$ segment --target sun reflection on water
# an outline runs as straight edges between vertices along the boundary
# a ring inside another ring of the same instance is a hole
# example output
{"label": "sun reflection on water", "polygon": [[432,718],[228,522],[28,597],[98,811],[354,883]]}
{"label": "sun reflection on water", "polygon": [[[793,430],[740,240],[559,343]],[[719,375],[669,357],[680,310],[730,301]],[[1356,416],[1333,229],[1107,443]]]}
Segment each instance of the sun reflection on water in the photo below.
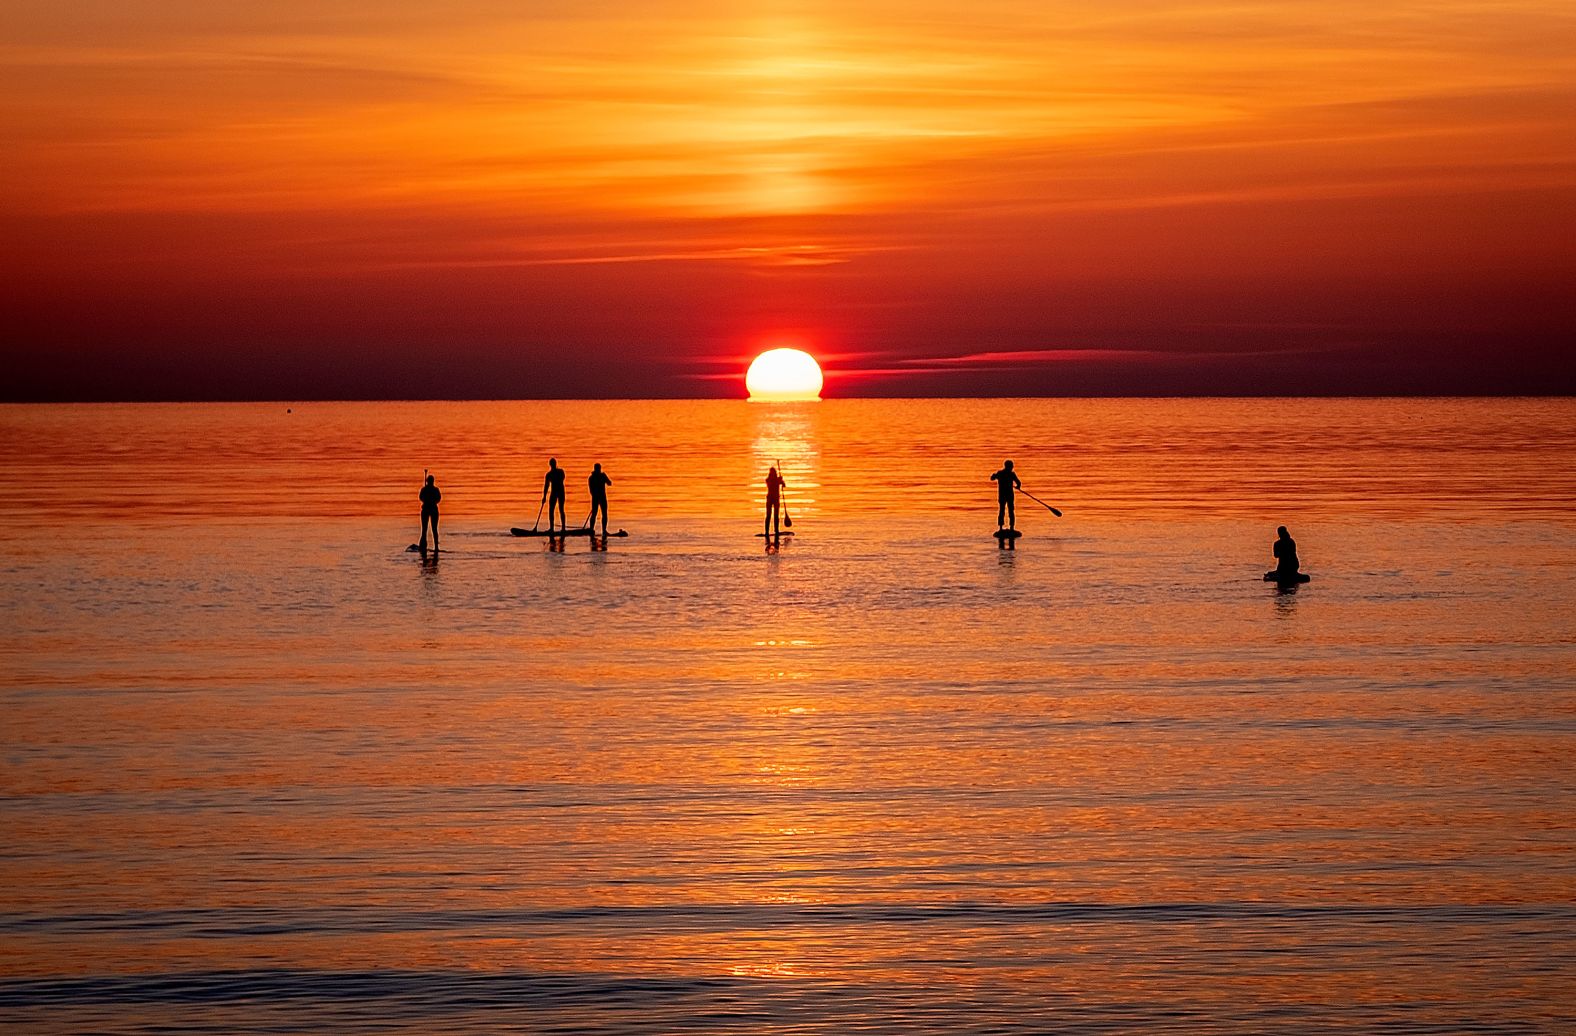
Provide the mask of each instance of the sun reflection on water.
{"label": "sun reflection on water", "polygon": [[781,464],[780,474],[787,481],[782,494],[790,513],[810,514],[817,510],[816,491],[819,487],[821,453],[818,432],[817,402],[754,403],[751,409],[756,412],[752,453],[759,476],[755,494],[763,507],[765,498],[764,478],[768,468]]}

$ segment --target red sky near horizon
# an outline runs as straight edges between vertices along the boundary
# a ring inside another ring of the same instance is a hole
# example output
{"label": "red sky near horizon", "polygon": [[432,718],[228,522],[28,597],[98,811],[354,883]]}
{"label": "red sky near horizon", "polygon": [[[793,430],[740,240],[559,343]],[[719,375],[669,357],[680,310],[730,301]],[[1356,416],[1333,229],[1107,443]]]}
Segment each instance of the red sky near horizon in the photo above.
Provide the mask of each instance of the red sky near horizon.
{"label": "red sky near horizon", "polygon": [[1576,60],[1576,9],[1566,2],[1124,2],[1105,7],[1041,0],[724,3],[630,0],[573,3],[171,0],[4,5],[0,202],[9,399],[741,396],[748,357],[777,343],[806,347],[828,367],[827,395],[1576,392]]}

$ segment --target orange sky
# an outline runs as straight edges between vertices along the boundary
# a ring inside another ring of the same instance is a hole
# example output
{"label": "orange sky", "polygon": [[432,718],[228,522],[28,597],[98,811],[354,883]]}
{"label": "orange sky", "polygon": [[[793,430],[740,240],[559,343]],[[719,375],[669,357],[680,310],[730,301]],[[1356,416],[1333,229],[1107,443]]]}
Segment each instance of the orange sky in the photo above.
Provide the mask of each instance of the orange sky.
{"label": "orange sky", "polygon": [[1576,9],[1564,2],[1121,4],[912,0],[861,3],[511,2],[80,0],[71,4],[4,4],[0,221],[9,291],[0,307],[17,361],[10,398],[301,396],[742,394],[742,360],[776,341],[795,341],[829,361],[828,394],[1574,390],[1568,348],[1576,322]]}

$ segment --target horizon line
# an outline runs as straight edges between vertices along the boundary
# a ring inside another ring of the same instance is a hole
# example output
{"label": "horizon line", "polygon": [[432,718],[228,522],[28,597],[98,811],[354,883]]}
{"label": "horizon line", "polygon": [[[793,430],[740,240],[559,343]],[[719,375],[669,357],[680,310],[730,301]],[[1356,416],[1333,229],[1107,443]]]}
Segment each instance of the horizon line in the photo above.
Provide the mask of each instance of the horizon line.
{"label": "horizon line", "polygon": [[0,399],[0,406],[218,405],[285,405],[359,403],[448,403],[653,402],[742,403],[771,406],[816,404],[830,402],[1085,400],[1373,400],[1576,399],[1576,392],[1534,393],[1400,393],[1390,392],[1358,393],[1349,392],[1296,394],[1130,393],[1120,395],[1089,393],[988,395],[838,396],[806,400],[764,400],[741,397],[697,396],[593,396],[494,397],[472,396],[395,397],[391,396],[258,398],[227,397],[213,398],[181,397],[161,398],[90,398]]}

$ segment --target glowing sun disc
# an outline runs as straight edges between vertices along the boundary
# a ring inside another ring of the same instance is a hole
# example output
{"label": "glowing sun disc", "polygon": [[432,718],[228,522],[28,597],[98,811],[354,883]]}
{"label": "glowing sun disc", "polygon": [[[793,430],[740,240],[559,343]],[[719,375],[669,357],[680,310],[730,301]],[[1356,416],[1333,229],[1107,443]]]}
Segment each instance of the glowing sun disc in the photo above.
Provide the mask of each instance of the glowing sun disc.
{"label": "glowing sun disc", "polygon": [[761,353],[751,364],[746,375],[746,385],[751,400],[774,401],[818,400],[823,386],[822,371],[813,357],[801,350],[790,348],[777,348]]}

